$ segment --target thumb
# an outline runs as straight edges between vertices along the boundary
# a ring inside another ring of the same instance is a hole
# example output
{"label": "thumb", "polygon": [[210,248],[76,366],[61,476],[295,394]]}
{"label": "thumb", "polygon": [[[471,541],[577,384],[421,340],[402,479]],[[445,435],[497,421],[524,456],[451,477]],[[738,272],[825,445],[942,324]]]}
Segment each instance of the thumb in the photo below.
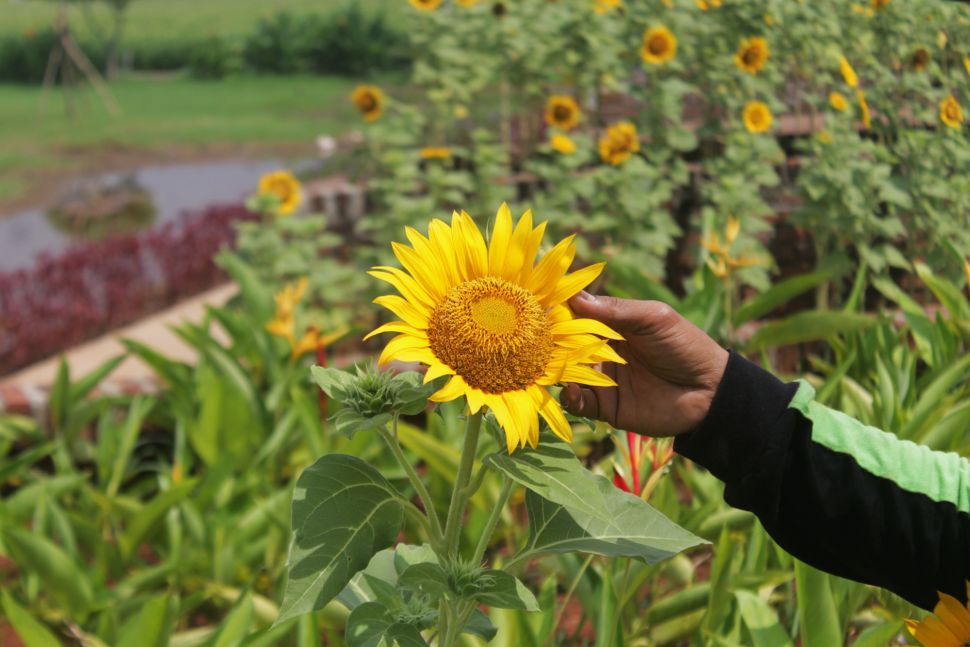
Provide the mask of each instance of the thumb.
{"label": "thumb", "polygon": [[597,319],[620,333],[639,334],[647,334],[667,327],[675,323],[680,317],[673,308],[663,302],[625,299],[609,296],[597,296],[581,291],[568,302],[576,316]]}

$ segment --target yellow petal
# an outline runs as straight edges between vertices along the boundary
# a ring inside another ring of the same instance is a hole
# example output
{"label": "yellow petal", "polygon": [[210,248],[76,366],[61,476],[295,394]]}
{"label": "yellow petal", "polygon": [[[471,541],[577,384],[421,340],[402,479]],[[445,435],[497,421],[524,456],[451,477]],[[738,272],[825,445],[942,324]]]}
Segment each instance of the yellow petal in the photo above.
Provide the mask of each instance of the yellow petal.
{"label": "yellow petal", "polygon": [[552,294],[540,301],[547,306],[564,302],[582,290],[595,280],[600,274],[605,266],[605,263],[601,262],[590,265],[562,278],[557,285],[555,290]]}
{"label": "yellow petal", "polygon": [[945,593],[939,592],[939,601],[934,609],[934,613],[947,627],[953,633],[962,641],[970,639],[970,611],[954,597]]}
{"label": "yellow petal", "polygon": [[413,335],[417,336],[423,334],[423,332],[402,321],[393,321],[380,326],[366,335],[363,339],[365,341],[377,335],[389,332],[394,332]]}
{"label": "yellow petal", "polygon": [[547,423],[552,431],[559,437],[567,442],[571,442],[573,438],[572,429],[567,420],[558,402],[544,389],[538,388],[531,392],[534,398],[538,399],[539,412]]}
{"label": "yellow petal", "polygon": [[532,443],[531,430],[533,423],[530,417],[535,418],[537,414],[535,406],[528,392],[524,390],[510,391],[503,393],[503,397],[508,407],[511,417],[514,421],[519,440],[519,446],[524,447],[527,443],[536,446]]}
{"label": "yellow petal", "polygon": [[568,358],[568,362],[572,364],[589,364],[605,360],[597,360],[598,357],[609,357],[610,359],[604,361],[610,361],[621,364],[626,364],[627,361],[617,355],[605,340],[599,340],[587,346],[575,349],[571,351]]}
{"label": "yellow petal", "polygon": [[543,256],[531,275],[528,285],[529,290],[538,296],[542,294],[547,294],[552,291],[559,281],[567,272],[575,256],[576,250],[574,242],[575,235],[569,235],[557,244]]}
{"label": "yellow petal", "polygon": [[464,395],[468,390],[468,385],[460,375],[453,375],[446,385],[429,397],[429,400],[436,402],[447,402],[458,398]]}
{"label": "yellow petal", "polygon": [[520,439],[514,424],[511,414],[505,401],[501,394],[485,394],[485,403],[492,411],[498,423],[505,433],[508,453],[512,454],[515,449],[520,443]]}
{"label": "yellow petal", "polygon": [[381,266],[370,269],[368,274],[393,286],[406,300],[414,302],[420,302],[432,310],[436,307],[437,301],[410,275],[397,268]]}
{"label": "yellow petal", "polygon": [[426,384],[444,375],[455,375],[455,371],[443,363],[439,362],[434,363],[429,365],[423,381]]}
{"label": "yellow petal", "polygon": [[589,356],[589,360],[596,363],[611,362],[619,364],[627,364],[627,361],[621,356],[608,344],[603,344],[596,352]]}
{"label": "yellow petal", "polygon": [[469,386],[469,387],[466,393],[466,397],[470,413],[475,414],[484,406],[486,406],[486,394],[479,389]]}
{"label": "yellow petal", "polygon": [[615,382],[607,376],[589,367],[572,365],[566,367],[561,379],[562,382],[571,382],[595,386],[617,386]]}
{"label": "yellow petal", "polygon": [[561,336],[581,334],[594,334],[608,339],[619,340],[623,340],[622,336],[603,323],[597,320],[586,318],[578,318],[554,324],[551,328],[551,334]]}
{"label": "yellow petal", "polygon": [[730,247],[737,238],[740,232],[740,220],[732,216],[729,216],[725,234],[727,246]]}
{"label": "yellow petal", "polygon": [[426,309],[422,306],[413,304],[401,297],[396,295],[384,295],[374,299],[374,303],[386,308],[410,325],[420,330],[426,330],[428,326],[428,322],[431,312]]}
{"label": "yellow petal", "polygon": [[451,228],[439,219],[433,219],[429,226],[429,238],[447,275],[451,285],[457,285],[465,280],[460,270],[455,247],[453,243]]}
{"label": "yellow petal", "polygon": [[933,616],[928,616],[925,620],[914,625],[908,625],[910,631],[914,637],[927,647],[959,647],[961,643],[942,623],[939,619]]}
{"label": "yellow petal", "polygon": [[395,337],[386,345],[381,354],[378,363],[382,365],[395,359],[402,359],[400,356],[401,352],[410,349],[427,349],[429,345],[428,339],[404,334]]}
{"label": "yellow petal", "polygon": [[433,352],[430,348],[415,347],[404,349],[398,352],[393,359],[402,362],[415,362],[429,366],[440,362]]}
{"label": "yellow petal", "polygon": [[498,210],[489,242],[488,253],[488,274],[492,276],[504,277],[503,269],[505,264],[505,258],[509,248],[512,230],[512,222],[511,213],[507,204],[503,203]]}
{"label": "yellow petal", "polygon": [[462,211],[458,219],[459,235],[463,242],[465,256],[467,260],[468,279],[472,279],[486,276],[488,272],[488,249],[480,231],[470,215]]}
{"label": "yellow petal", "polygon": [[533,229],[532,224],[532,210],[527,210],[521,217],[514,230],[505,257],[502,277],[516,283],[522,270],[525,259],[525,249]]}
{"label": "yellow petal", "polygon": [[316,331],[310,330],[305,333],[297,343],[292,346],[291,359],[296,359],[309,352],[315,351],[319,346],[319,339]]}
{"label": "yellow petal", "polygon": [[548,222],[544,221],[533,229],[525,246],[523,255],[522,268],[516,281],[515,282],[520,285],[528,285],[535,266],[536,257],[542,241],[547,224]]}
{"label": "yellow petal", "polygon": [[408,273],[424,288],[426,292],[437,300],[441,300],[449,287],[445,275],[434,258],[424,258],[414,249],[396,242],[392,242],[392,250],[399,261]]}

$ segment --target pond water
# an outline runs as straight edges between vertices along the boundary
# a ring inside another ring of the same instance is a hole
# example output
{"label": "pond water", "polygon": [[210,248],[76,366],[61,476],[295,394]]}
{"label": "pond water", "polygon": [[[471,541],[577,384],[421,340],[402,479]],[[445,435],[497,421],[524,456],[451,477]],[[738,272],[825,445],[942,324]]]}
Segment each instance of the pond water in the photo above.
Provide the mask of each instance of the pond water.
{"label": "pond water", "polygon": [[[230,161],[156,166],[151,166],[122,173],[110,173],[78,181],[70,189],[75,191],[86,186],[99,185],[114,186],[129,178],[149,195],[154,207],[152,226],[177,219],[187,211],[199,210],[214,204],[241,202],[255,190],[259,177],[266,172],[287,167],[301,172],[320,165],[318,160],[304,160],[297,163],[271,159],[267,160]],[[41,253],[57,253],[77,240],[57,225],[47,212],[62,196],[51,196],[52,204],[10,215],[0,216],[0,272],[20,269],[31,266]]]}

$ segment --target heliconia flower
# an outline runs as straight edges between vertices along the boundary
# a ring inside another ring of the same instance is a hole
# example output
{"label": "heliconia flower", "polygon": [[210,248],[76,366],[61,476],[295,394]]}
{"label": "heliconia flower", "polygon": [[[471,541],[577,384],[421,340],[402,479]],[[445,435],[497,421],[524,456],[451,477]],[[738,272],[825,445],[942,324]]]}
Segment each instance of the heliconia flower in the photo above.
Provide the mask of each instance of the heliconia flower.
{"label": "heliconia flower", "polygon": [[308,353],[321,351],[345,335],[349,331],[345,325],[332,332],[321,336],[319,329],[313,326],[309,326],[306,330],[301,338],[292,345],[291,354],[291,359],[295,360]]}
{"label": "heliconia flower", "polygon": [[383,350],[378,363],[396,360],[422,363],[428,367],[424,382],[448,375],[450,380],[429,399],[444,403],[464,396],[471,414],[489,408],[505,433],[508,451],[538,443],[540,415],[558,437],[571,441],[572,430],[557,400],[548,392],[547,387],[568,382],[599,386],[615,386],[614,381],[592,367],[600,362],[625,362],[606,342],[621,339],[619,334],[595,319],[574,318],[565,302],[593,281],[605,266],[600,262],[568,274],[577,249],[572,236],[561,241],[535,262],[547,223],[535,226],[529,210],[514,224],[508,206],[499,208],[488,244],[468,213],[453,214],[450,226],[439,219],[431,220],[427,237],[410,227],[405,230],[411,246],[393,243],[392,248],[405,271],[392,267],[375,267],[369,274],[394,286],[401,295],[385,295],[374,300],[401,318],[373,330],[367,337],[386,332],[398,333]]}
{"label": "heliconia flower", "polygon": [[258,190],[261,195],[272,195],[278,203],[277,211],[278,215],[284,216],[292,214],[299,205],[302,200],[301,184],[290,171],[280,170],[263,175],[259,181]]}
{"label": "heliconia flower", "polygon": [[939,601],[935,607],[932,615],[919,622],[910,619],[906,621],[909,632],[925,647],[962,647],[970,642],[970,582],[966,582],[968,602],[965,606],[952,596],[945,593],[939,593]]}

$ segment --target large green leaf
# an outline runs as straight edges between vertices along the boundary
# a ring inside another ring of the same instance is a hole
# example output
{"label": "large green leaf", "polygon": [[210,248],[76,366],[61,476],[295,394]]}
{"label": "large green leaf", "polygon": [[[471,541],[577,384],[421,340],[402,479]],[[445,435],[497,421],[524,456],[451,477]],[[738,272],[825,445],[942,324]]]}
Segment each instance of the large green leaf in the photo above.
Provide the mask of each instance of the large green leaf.
{"label": "large green leaf", "polygon": [[783,320],[766,324],[757,330],[748,343],[747,350],[756,350],[825,339],[833,336],[866,330],[875,324],[875,319],[867,315],[834,311],[813,310],[796,314]]}
{"label": "large green leaf", "polygon": [[415,626],[398,621],[380,602],[367,602],[355,608],[348,619],[347,628],[345,637],[348,647],[424,647],[428,646]]}
{"label": "large green leaf", "polygon": [[0,600],[4,614],[25,647],[58,647],[62,644],[43,624],[38,621],[25,609],[16,602],[7,590],[1,590],[0,595]]}
{"label": "large green leaf", "polygon": [[511,456],[499,453],[488,457],[488,463],[528,489],[526,500],[529,516],[530,535],[527,550],[531,552],[558,552],[581,551],[616,557],[623,556],[654,563],[704,541],[674,523],[641,499],[619,490],[605,477],[593,474],[578,461],[569,445],[557,442],[540,444],[539,449],[518,451]]}
{"label": "large green leaf", "polygon": [[377,470],[358,458],[340,454],[330,454],[322,457],[301,474],[294,489],[292,515],[293,535],[288,563],[288,581],[278,622],[309,611],[321,608],[341,591],[358,571],[366,567],[371,558],[377,551],[392,545],[403,523],[403,508],[393,487]]}
{"label": "large green leaf", "polygon": [[4,543],[13,558],[24,571],[36,573],[42,583],[44,589],[74,621],[81,622],[85,619],[94,602],[94,591],[87,573],[58,546],[42,535],[12,525],[3,525],[0,529]]}

